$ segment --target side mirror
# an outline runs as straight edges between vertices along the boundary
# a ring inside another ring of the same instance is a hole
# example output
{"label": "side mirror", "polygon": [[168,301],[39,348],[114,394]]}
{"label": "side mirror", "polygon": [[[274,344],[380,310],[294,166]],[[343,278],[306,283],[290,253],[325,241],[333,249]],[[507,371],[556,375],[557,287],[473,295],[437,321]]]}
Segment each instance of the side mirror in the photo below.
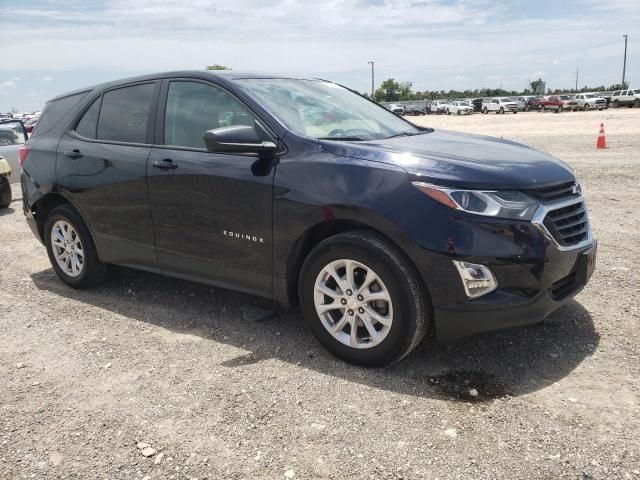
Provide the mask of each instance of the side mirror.
{"label": "side mirror", "polygon": [[262,140],[255,127],[242,125],[237,125],[209,130],[204,133],[203,139],[208,150],[212,152],[223,153],[257,153],[261,155],[274,155],[277,151],[277,146],[274,142]]}

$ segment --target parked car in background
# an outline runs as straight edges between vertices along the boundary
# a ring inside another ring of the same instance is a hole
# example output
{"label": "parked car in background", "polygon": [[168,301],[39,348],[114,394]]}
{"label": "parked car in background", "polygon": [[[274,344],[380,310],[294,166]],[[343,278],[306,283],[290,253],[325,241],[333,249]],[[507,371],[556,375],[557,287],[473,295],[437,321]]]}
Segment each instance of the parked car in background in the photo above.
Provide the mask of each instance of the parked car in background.
{"label": "parked car in background", "polygon": [[399,104],[390,104],[388,107],[389,110],[398,115],[404,115],[405,113],[405,107]]}
{"label": "parked car in background", "polygon": [[11,168],[8,161],[4,157],[0,156],[0,209],[6,208],[10,205],[12,200],[12,196],[11,185],[9,179],[11,175]]}
{"label": "parked car in background", "polygon": [[539,101],[540,110],[541,112],[550,111],[554,111],[557,113],[563,111],[563,103],[557,95],[551,95],[545,97]]}
{"label": "parked car in background", "polygon": [[412,104],[404,107],[405,111],[405,115],[417,116],[418,115],[425,115],[426,113],[426,107],[422,105]]}
{"label": "parked car in background", "polygon": [[446,110],[446,114],[468,115],[473,113],[473,108],[469,102],[463,101],[454,101],[447,105]]}
{"label": "parked car in background", "polygon": [[[553,156],[513,141],[416,126],[346,88],[328,81],[246,74],[181,71],[126,79],[68,93],[48,101],[37,128],[23,150],[21,184],[25,219],[37,239],[43,243],[56,276],[73,288],[89,288],[105,280],[112,263],[272,298],[287,306],[299,305],[311,331],[326,348],[344,360],[371,367],[400,361],[433,329],[440,340],[449,341],[482,331],[537,324],[583,289],[595,268],[596,250],[581,189],[571,168]],[[320,117],[304,115],[306,109],[321,110]]]}
{"label": "parked car in background", "polygon": [[503,114],[508,111],[514,114],[518,114],[518,107],[517,103],[509,98],[505,97],[496,97],[491,99],[487,102],[483,103],[482,112],[486,114],[490,112],[494,112],[497,114]]}
{"label": "parked car in background", "polygon": [[597,93],[583,93],[577,94],[574,97],[578,104],[578,109],[586,111],[591,109],[595,109],[602,110],[606,108],[606,100]]}
{"label": "parked car in background", "polygon": [[483,98],[474,98],[472,99],[468,99],[467,102],[470,103],[474,110],[474,112],[480,113],[482,110]]}
{"label": "parked car in background", "polygon": [[566,111],[577,111],[579,107],[578,106],[578,102],[570,95],[558,95],[558,97],[562,103],[562,109]]}
{"label": "parked car in background", "polygon": [[19,156],[19,150],[25,143],[28,138],[28,134],[21,120],[6,120],[0,120],[0,155],[8,161],[11,168],[11,174],[9,178],[10,182],[18,182],[20,171]]}
{"label": "parked car in background", "polygon": [[516,102],[519,109],[517,110],[527,112],[534,108],[534,104],[537,104],[537,100],[535,96],[521,96],[511,99]]}
{"label": "parked car in background", "polygon": [[446,111],[446,109],[449,102],[446,100],[435,100],[431,102],[430,109],[431,113],[438,113],[438,114],[447,112]]}
{"label": "parked car in background", "polygon": [[613,107],[616,108],[623,106],[640,108],[640,89],[629,89],[625,90],[619,91],[619,95],[615,96],[612,95],[612,99]]}
{"label": "parked car in background", "polygon": [[38,121],[38,117],[33,117],[23,123],[26,131],[29,133],[31,133],[36,125]]}

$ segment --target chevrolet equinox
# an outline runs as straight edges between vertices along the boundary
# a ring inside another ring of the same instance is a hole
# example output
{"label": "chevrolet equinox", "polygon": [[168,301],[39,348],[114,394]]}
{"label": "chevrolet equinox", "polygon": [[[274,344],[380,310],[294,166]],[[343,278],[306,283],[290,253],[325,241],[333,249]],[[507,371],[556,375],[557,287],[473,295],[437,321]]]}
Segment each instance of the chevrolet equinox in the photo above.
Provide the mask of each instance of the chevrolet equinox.
{"label": "chevrolet equinox", "polygon": [[111,263],[270,297],[287,307],[299,305],[313,333],[325,347],[344,360],[367,366],[385,365],[400,360],[416,347],[432,325],[441,342],[480,332],[539,322],[581,290],[593,273],[596,252],[582,192],[571,169],[558,159],[514,141],[416,126],[353,91],[328,81],[277,76],[193,71],[149,75],[78,90],[49,100],[31,138],[20,150],[24,212],[34,234],[44,243],[53,268],[62,281],[77,289],[91,287],[105,279]]}

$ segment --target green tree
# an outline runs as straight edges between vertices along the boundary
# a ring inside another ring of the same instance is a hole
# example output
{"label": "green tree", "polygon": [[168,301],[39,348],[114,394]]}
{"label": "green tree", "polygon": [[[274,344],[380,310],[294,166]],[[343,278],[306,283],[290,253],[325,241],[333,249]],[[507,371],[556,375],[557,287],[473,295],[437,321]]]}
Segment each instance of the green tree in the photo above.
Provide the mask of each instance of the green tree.
{"label": "green tree", "polygon": [[217,71],[222,70],[231,70],[231,68],[226,66],[217,64],[212,64],[214,65],[209,65],[204,68],[207,70]]}
{"label": "green tree", "polygon": [[380,86],[374,93],[375,100],[380,101],[384,101],[389,102],[399,100],[400,84],[392,78],[384,81]]}

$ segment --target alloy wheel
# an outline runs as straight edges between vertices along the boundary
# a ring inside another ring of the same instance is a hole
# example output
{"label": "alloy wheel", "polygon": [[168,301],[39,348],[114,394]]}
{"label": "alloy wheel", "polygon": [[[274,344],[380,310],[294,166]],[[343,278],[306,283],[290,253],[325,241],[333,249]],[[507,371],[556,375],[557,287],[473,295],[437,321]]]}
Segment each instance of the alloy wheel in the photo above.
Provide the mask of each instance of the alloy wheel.
{"label": "alloy wheel", "polygon": [[57,220],[51,228],[51,245],[56,262],[60,269],[67,275],[71,277],[77,277],[83,272],[85,257],[82,242],[75,228],[68,222],[64,220]]}
{"label": "alloy wheel", "polygon": [[369,267],[360,262],[348,259],[340,259],[331,262],[322,269],[316,279],[314,287],[314,301],[316,311],[324,327],[330,335],[344,345],[358,349],[366,349],[378,345],[388,336],[393,320],[393,306],[390,294],[382,279]]}

